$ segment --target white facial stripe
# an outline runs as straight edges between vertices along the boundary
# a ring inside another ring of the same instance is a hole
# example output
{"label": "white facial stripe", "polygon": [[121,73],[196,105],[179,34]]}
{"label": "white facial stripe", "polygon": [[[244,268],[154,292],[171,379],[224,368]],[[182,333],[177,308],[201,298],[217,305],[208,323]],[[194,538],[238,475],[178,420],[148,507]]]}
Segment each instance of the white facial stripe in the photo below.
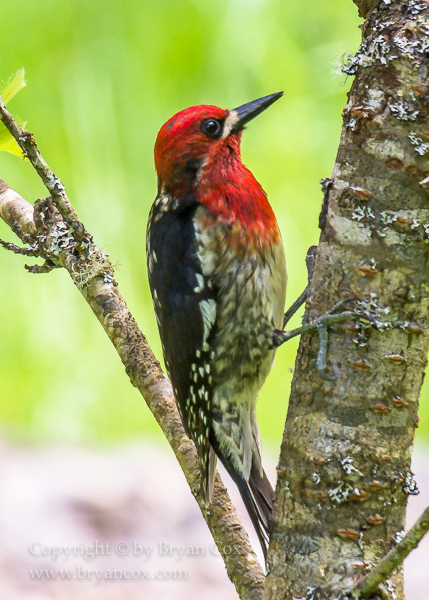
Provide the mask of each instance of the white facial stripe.
{"label": "white facial stripe", "polygon": [[224,124],[224,130],[223,128],[222,138],[224,138],[228,137],[231,132],[232,129],[239,119],[237,112],[234,110],[229,111],[229,112]]}

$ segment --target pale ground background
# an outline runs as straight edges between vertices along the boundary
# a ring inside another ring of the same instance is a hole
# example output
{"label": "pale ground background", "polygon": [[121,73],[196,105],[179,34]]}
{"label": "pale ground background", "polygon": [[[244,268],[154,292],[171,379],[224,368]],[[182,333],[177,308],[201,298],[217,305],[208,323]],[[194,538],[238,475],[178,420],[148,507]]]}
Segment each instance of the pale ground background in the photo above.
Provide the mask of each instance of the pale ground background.
{"label": "pale ground background", "polygon": [[[213,542],[186,485],[183,476],[170,450],[141,443],[135,443],[104,450],[92,450],[73,447],[52,447],[45,449],[14,447],[3,443],[0,449],[0,597],[9,600],[153,600],[186,600],[193,598],[235,600],[237,596],[226,575],[222,561],[213,548]],[[427,600],[429,585],[429,538],[406,561],[406,589],[409,600]],[[158,570],[165,571],[167,578],[173,570],[186,570],[186,578],[173,580],[163,579],[113,580],[77,579],[78,569],[116,570],[137,569],[148,571],[151,576]],[[429,448],[418,447],[413,466],[421,494],[410,498],[408,521],[410,525],[429,503]],[[105,550],[110,545],[110,555],[99,555],[91,559],[78,555],[66,559],[32,555],[29,548],[34,543],[33,550],[38,553],[42,547],[94,545],[96,539]],[[76,578],[37,581],[31,578],[30,570],[59,569],[72,571]],[[161,554],[165,544],[172,546],[185,546],[199,553],[193,555]],[[149,557],[137,556],[134,550],[134,543],[153,548]],[[237,497],[237,491],[232,486],[231,493],[249,531],[250,526]],[[127,543],[130,551],[123,556],[118,553],[126,548]],[[274,456],[270,476],[274,477]],[[251,531],[252,541],[257,549],[257,542]]]}

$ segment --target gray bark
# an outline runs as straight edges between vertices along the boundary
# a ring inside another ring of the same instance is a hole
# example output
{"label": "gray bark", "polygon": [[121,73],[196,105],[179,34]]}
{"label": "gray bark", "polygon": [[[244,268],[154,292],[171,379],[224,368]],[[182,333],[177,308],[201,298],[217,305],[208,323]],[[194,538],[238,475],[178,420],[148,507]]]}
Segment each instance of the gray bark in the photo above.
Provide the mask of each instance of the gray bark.
{"label": "gray bark", "polygon": [[[343,298],[354,297],[378,319],[387,323],[383,332],[354,323],[338,324],[331,328],[329,342],[330,366],[339,378],[331,382],[322,379],[316,369],[317,335],[305,334],[300,342],[278,472],[277,497],[264,598],[275,600],[345,598],[359,579],[393,547],[403,531],[407,496],[417,491],[409,468],[414,435],[418,422],[418,399],[427,363],[429,286],[427,270],[429,233],[428,96],[429,3],[383,1],[371,12],[364,27],[361,48],[344,70],[356,75],[344,113],[343,129],[336,162],[321,219],[322,231],[306,319],[314,319]],[[403,574],[399,569],[386,585],[387,592],[403,600]]]}

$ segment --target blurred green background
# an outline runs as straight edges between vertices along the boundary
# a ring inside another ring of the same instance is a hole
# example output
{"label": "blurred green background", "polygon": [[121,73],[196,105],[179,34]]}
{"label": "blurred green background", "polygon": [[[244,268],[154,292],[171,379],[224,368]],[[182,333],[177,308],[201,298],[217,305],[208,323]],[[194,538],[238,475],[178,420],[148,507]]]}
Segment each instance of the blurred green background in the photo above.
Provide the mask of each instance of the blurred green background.
{"label": "blurred green background", "polygon": [[[343,0],[235,0],[153,1],[49,0],[15,0],[2,6],[2,34],[0,42],[0,80],[25,67],[28,86],[10,104],[11,111],[27,122],[52,169],[61,178],[80,217],[99,245],[118,263],[119,289],[159,358],[161,351],[147,283],[145,261],[145,233],[147,214],[157,189],[153,163],[153,144],[159,127],[174,113],[192,104],[210,103],[229,108],[278,90],[285,90],[285,97],[248,127],[243,138],[243,158],[269,194],[284,237],[289,269],[289,303],[301,292],[306,280],[304,260],[306,249],[318,240],[317,220],[322,198],[318,180],[331,174],[340,133],[342,109],[350,82],[332,72],[342,53],[355,52],[360,39],[356,6]],[[97,443],[143,436],[161,438],[151,414],[130,381],[104,333],[64,271],[34,277],[23,270],[25,259],[0,251],[0,433],[23,442],[62,442]],[[278,447],[282,433],[297,342],[291,342],[278,352],[275,366],[260,396],[259,415],[264,445]],[[30,165],[13,156],[0,153],[0,176],[30,201],[47,194]],[[429,415],[426,409],[418,435],[429,434]],[[0,236],[14,241],[12,232],[0,222]]]}

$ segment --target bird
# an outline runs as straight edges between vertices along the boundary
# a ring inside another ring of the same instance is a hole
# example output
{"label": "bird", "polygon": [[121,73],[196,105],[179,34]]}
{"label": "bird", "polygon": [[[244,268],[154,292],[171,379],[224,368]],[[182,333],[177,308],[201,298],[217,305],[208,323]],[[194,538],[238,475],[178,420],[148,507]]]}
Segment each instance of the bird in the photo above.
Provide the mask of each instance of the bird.
{"label": "bird", "polygon": [[158,182],[158,192],[149,214],[146,245],[149,283],[163,351],[164,361],[171,380],[178,408],[187,434],[195,443],[201,474],[200,495],[205,506],[209,507],[212,501],[217,457],[237,485],[266,557],[273,507],[274,491],[262,467],[260,437],[256,413],[257,396],[273,364],[275,350],[271,343],[273,329],[282,329],[287,279],[284,248],[276,218],[262,187],[242,162],[240,148],[243,129],[248,123],[282,96],[283,92],[271,94],[229,110],[210,105],[191,106],[174,115],[159,130],[154,149],[155,166]]}

